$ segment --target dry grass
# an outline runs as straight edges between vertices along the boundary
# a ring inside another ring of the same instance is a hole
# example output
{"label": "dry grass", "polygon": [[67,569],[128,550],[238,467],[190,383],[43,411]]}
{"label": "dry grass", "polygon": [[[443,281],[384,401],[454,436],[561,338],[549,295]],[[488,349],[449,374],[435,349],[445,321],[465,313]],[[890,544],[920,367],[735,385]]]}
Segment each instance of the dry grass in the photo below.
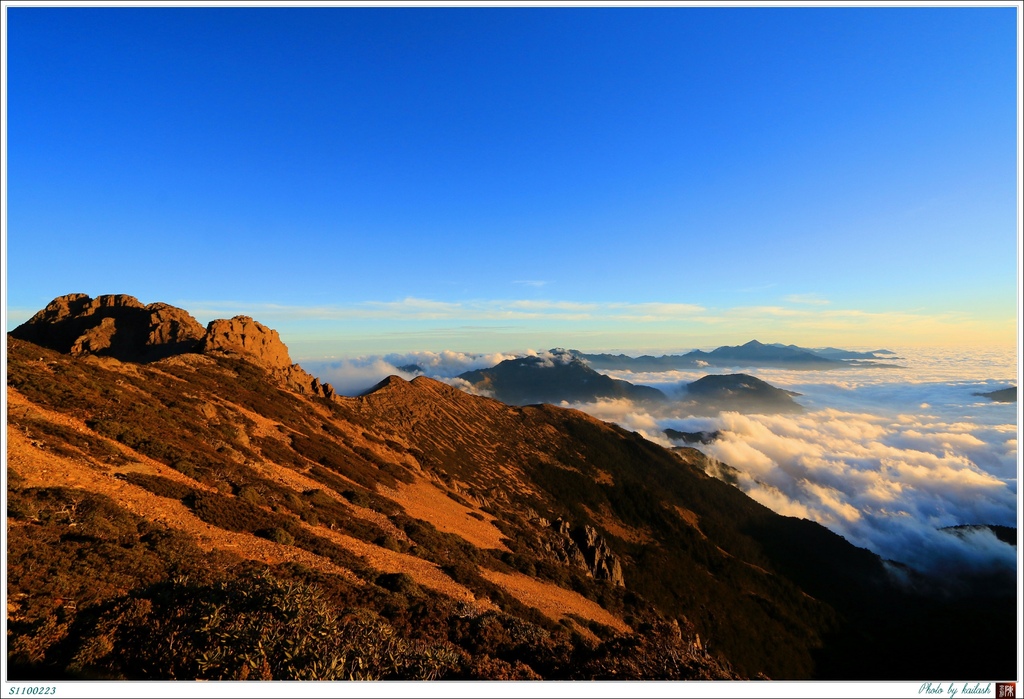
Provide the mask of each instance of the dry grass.
{"label": "dry grass", "polygon": [[385,573],[405,573],[411,576],[417,584],[434,590],[457,600],[470,603],[482,610],[495,609],[494,605],[488,600],[480,600],[469,589],[453,580],[441,570],[436,564],[415,556],[394,551],[354,538],[336,531],[307,527],[318,535],[328,539],[366,560],[370,567]]}
{"label": "dry grass", "polygon": [[607,504],[603,504],[598,513],[583,505],[582,509],[599,525],[610,534],[621,539],[632,543],[643,544],[652,542],[653,538],[648,530],[635,528],[624,525],[611,512]]}
{"label": "dry grass", "polygon": [[[412,517],[430,522],[440,531],[458,535],[478,548],[508,551],[507,547],[502,543],[503,533],[494,526],[490,517],[481,511],[463,506],[449,497],[437,486],[424,479],[417,479],[413,484],[399,483],[397,490],[381,488],[383,495],[403,506],[408,514]],[[471,512],[487,519],[483,520],[472,517]]]}
{"label": "dry grass", "polygon": [[[119,506],[156,524],[179,530],[191,535],[202,549],[227,551],[244,558],[269,564],[288,563],[299,563],[322,571],[341,575],[353,583],[360,584],[360,580],[349,570],[338,566],[329,560],[292,546],[283,546],[253,535],[228,531],[209,524],[200,519],[181,502],[157,496],[142,488],[116,478],[114,474],[83,467],[79,462],[52,454],[34,446],[17,431],[8,429],[8,465],[24,478],[24,487],[54,487],[58,486],[80,488],[109,497]],[[174,479],[176,472],[161,465],[160,475]],[[177,480],[187,481],[193,487],[203,488],[197,483],[179,474]],[[141,463],[146,457],[135,455]]]}
{"label": "dry grass", "polygon": [[508,574],[482,568],[479,573],[487,580],[503,588],[522,603],[535,608],[551,619],[559,621],[571,614],[603,624],[623,633],[628,633],[632,631],[628,625],[596,603],[576,593],[519,573]]}

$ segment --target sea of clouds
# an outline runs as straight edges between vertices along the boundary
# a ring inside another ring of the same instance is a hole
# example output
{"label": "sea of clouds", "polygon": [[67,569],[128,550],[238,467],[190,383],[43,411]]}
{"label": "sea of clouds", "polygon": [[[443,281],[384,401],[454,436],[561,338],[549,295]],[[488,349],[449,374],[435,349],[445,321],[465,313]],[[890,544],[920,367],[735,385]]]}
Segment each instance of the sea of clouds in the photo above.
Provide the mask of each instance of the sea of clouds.
{"label": "sea of clouds", "polygon": [[[664,446],[678,446],[664,435],[665,427],[688,432],[719,430],[720,439],[698,448],[725,466],[733,481],[752,498],[779,513],[814,520],[858,545],[928,573],[943,574],[952,569],[1016,569],[1017,551],[984,529],[955,535],[940,530],[947,526],[980,524],[1018,526],[1018,403],[998,403],[974,394],[1017,384],[1017,351],[897,349],[899,368],[855,367],[825,371],[704,368],[692,371],[649,372],[607,371],[613,377],[661,389],[671,397],[680,395],[684,385],[710,373],[750,373],[772,384],[802,394],[795,399],[808,410],[798,415],[747,415],[731,412],[713,416],[689,415],[675,402],[653,411],[623,399],[566,405],[639,433]],[[416,364],[427,375],[459,386],[458,374],[522,355],[415,352],[322,363],[308,368],[345,395],[360,393],[391,373],[410,378],[417,374],[396,368]],[[530,352],[549,361],[558,361],[558,354]]]}

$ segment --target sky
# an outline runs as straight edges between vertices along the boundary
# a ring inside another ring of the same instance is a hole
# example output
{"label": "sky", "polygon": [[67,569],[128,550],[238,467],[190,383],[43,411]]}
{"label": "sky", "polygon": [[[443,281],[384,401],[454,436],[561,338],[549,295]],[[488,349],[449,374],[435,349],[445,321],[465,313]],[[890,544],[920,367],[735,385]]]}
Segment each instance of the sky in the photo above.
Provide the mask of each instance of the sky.
{"label": "sky", "polygon": [[245,313],[278,330],[297,360],[415,351],[507,352],[560,346],[591,350],[678,351],[758,340],[816,346],[1015,345],[1019,329],[1018,6],[990,7],[303,7],[26,7],[11,2],[6,9],[6,321],[10,330],[58,295],[122,293],[181,306],[202,322]]}

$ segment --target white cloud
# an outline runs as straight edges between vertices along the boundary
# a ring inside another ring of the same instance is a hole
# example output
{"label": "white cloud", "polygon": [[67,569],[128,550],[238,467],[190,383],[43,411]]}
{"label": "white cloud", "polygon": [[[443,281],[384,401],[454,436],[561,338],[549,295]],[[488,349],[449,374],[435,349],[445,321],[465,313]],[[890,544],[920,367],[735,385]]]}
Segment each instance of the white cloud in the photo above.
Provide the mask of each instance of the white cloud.
{"label": "white cloud", "polygon": [[448,378],[438,377],[439,380],[461,390],[469,394],[493,398],[494,396],[493,392],[485,389],[478,388],[465,379],[456,377]]}
{"label": "white cloud", "polygon": [[784,300],[791,303],[810,305],[818,306],[827,305],[831,302],[821,297],[816,293],[807,293],[805,294],[791,294],[785,297]]}
{"label": "white cloud", "polygon": [[[384,356],[366,356],[351,359],[303,362],[303,367],[322,380],[332,384],[336,391],[344,395],[357,395],[389,375],[396,375],[409,379],[421,374],[440,380],[475,394],[491,395],[471,388],[469,383],[456,377],[468,371],[492,367],[503,361],[524,356],[538,357],[544,365],[548,366],[569,361],[570,357],[567,353],[531,349],[521,353],[469,353],[446,350],[438,352],[422,351],[389,354]],[[418,367],[419,371],[411,368]]]}
{"label": "white cloud", "polygon": [[636,410],[635,406],[629,399],[603,399],[592,403],[578,403],[562,402],[562,407],[578,409],[606,422],[613,422],[628,430],[637,432],[649,440],[667,447],[671,447],[673,443],[665,436],[663,428],[657,418],[645,412]]}
{"label": "white cloud", "polygon": [[326,383],[330,383],[340,395],[357,395],[365,391],[388,376],[396,375],[408,380],[415,377],[414,373],[400,370],[394,365],[378,357],[349,359],[327,362],[311,362],[304,365],[305,369]]}
{"label": "white cloud", "polygon": [[[942,535],[937,528],[963,524],[1014,524],[1016,520],[1016,485],[983,469],[978,462],[1009,465],[1017,456],[972,434],[948,431],[930,422],[890,422],[886,418],[831,411],[794,416],[744,416],[729,412],[718,419],[722,438],[702,449],[742,472],[741,487],[754,498],[780,511],[806,510],[810,518],[833,529],[857,545],[926,570],[952,556],[963,556],[963,540]],[[1004,559],[1011,551],[1001,553]]]}
{"label": "white cloud", "polygon": [[[966,524],[1001,524],[1015,527],[1017,439],[1007,437],[1010,427],[991,414],[985,419],[962,419],[963,407],[938,401],[930,413],[877,414],[864,410],[823,409],[795,416],[753,416],[727,412],[715,417],[687,417],[641,411],[626,399],[571,406],[664,443],[663,427],[690,432],[721,431],[719,440],[699,447],[716,463],[727,463],[738,486],[752,498],[781,514],[807,518],[821,523],[857,545],[925,571],[935,572],[952,563],[969,566],[1001,566],[1012,569],[1015,564],[1015,550],[984,533],[960,538],[940,531],[942,527]],[[955,385],[944,388],[947,400],[963,391]],[[940,397],[939,386],[927,385],[924,389]]]}
{"label": "white cloud", "polygon": [[383,359],[396,366],[416,365],[422,368],[426,375],[435,378],[451,378],[467,371],[491,367],[507,359],[512,359],[521,355],[510,353],[468,353],[449,350],[444,350],[439,352],[429,351],[419,351],[404,353],[387,354]]}

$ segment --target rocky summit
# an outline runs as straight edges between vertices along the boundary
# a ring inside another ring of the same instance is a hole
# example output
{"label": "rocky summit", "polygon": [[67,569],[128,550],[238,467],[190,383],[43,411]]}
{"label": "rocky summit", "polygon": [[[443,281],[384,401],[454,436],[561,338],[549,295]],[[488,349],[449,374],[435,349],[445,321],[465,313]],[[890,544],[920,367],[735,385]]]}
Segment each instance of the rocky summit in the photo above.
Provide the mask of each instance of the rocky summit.
{"label": "rocky summit", "polygon": [[204,335],[204,328],[187,311],[162,303],[144,305],[131,295],[104,295],[93,299],[85,294],[77,293],[56,298],[29,320],[11,332],[12,336],[74,356],[93,355],[108,356],[127,361],[150,361],[194,350]]}
{"label": "rocky summit", "polygon": [[281,340],[278,333],[247,316],[236,316],[230,319],[212,320],[207,327],[206,332],[199,344],[199,351],[207,354],[220,353],[245,357],[273,371],[287,370],[292,365],[287,348]]}
{"label": "rocky summit", "polygon": [[[242,680],[457,679],[483,680],[896,679],[1012,676],[1016,667],[1015,580],[935,589],[931,580],[855,546],[816,523],[776,514],[710,473],[726,468],[692,448],[667,449],[581,412],[548,405],[514,406],[430,379],[390,377],[360,397],[340,397],[292,362],[279,334],[246,316],[213,321],[204,329],[182,309],[123,296],[61,296],[8,336],[7,491],[8,676],[12,679]],[[948,628],[984,628],[983,635],[949,635]]]}
{"label": "rocky summit", "polygon": [[164,303],[143,304],[131,295],[104,295],[93,299],[85,294],[77,293],[60,296],[9,334],[13,337],[77,357],[92,355],[125,361],[145,363],[181,354],[195,353],[242,357],[266,369],[275,380],[303,393],[329,397],[335,392],[329,384],[324,384],[291,362],[287,349],[277,332],[246,316],[211,321],[205,329],[189,312]]}
{"label": "rocky summit", "polygon": [[248,316],[236,316],[230,319],[211,320],[196,349],[203,354],[216,354],[239,357],[265,368],[274,378],[297,391],[333,399],[334,391],[330,384],[322,383],[299,366],[292,363],[287,349],[276,330],[270,329]]}

